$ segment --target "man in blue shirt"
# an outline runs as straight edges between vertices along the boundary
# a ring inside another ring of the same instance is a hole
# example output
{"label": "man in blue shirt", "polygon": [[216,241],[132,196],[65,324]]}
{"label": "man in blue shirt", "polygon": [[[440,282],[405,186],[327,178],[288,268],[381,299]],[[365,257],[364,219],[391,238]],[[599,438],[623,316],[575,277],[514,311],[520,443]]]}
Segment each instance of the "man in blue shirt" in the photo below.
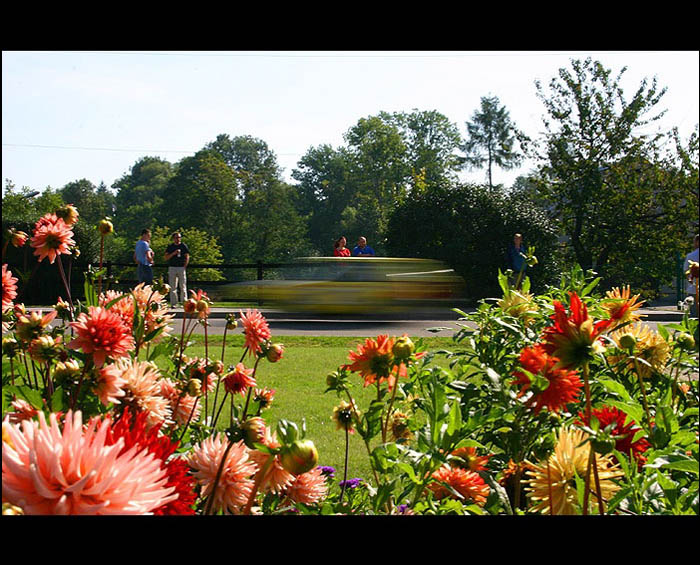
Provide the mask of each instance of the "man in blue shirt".
{"label": "man in blue shirt", "polygon": [[142,230],[141,238],[137,242],[135,248],[134,259],[137,263],[137,275],[139,283],[144,283],[151,286],[153,280],[153,273],[152,269],[154,253],[150,247],[149,243],[151,239],[151,233],[149,229]]}
{"label": "man in blue shirt", "polygon": [[371,247],[367,245],[366,238],[361,236],[358,240],[358,244],[355,247],[352,252],[352,256],[357,257],[366,257],[375,256],[375,251]]}

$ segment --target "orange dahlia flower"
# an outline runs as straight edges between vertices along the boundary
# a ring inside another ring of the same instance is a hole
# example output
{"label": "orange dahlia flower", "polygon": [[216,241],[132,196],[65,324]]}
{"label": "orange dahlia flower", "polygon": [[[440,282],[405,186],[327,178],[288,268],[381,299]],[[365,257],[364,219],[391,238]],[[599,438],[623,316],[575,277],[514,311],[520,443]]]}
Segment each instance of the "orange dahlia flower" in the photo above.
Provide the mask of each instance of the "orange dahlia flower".
{"label": "orange dahlia flower", "polygon": [[72,239],[74,234],[65,222],[54,214],[47,214],[37,222],[30,244],[34,249],[34,253],[40,262],[47,257],[52,265],[59,254],[71,254],[70,248],[75,246],[75,241]]}
{"label": "orange dahlia flower", "polygon": [[638,321],[642,316],[635,312],[643,306],[644,302],[638,300],[639,294],[631,296],[630,288],[628,284],[627,286],[621,289],[617,287],[613,287],[611,291],[606,291],[607,300],[602,300],[601,305],[609,314],[610,319],[613,320],[612,325],[615,327],[625,323]]}
{"label": "orange dahlia flower", "polygon": [[444,465],[432,474],[433,481],[427,486],[438,500],[448,497],[453,498],[460,498],[452,491],[456,491],[466,502],[473,502],[480,506],[484,505],[489,494],[490,489],[483,479],[478,473],[462,468],[454,468],[448,465]]}
{"label": "orange dahlia flower", "polygon": [[118,314],[100,307],[90,306],[87,314],[81,313],[77,320],[69,324],[76,332],[76,336],[67,346],[72,349],[80,349],[87,354],[92,354],[93,361],[96,367],[101,368],[108,356],[113,359],[127,356],[134,346],[134,341],[129,329]]}
{"label": "orange dahlia flower", "polygon": [[255,387],[257,383],[254,376],[254,369],[247,369],[243,363],[238,363],[233,370],[226,374],[223,379],[225,390],[231,394],[245,394],[249,387]]}
{"label": "orange dahlia flower", "polygon": [[351,363],[344,365],[343,369],[359,373],[363,378],[365,387],[377,382],[389,381],[389,388],[392,388],[397,376],[405,376],[406,372],[405,365],[401,364],[402,369],[395,367],[393,351],[394,339],[386,335],[379,335],[376,340],[367,337],[364,344],[358,344],[356,351],[349,351],[349,359]]}

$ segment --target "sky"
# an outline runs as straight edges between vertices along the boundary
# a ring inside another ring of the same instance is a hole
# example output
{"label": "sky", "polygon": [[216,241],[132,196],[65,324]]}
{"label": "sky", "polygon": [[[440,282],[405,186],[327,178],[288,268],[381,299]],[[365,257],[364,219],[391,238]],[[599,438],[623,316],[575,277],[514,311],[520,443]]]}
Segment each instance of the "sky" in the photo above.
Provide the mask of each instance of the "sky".
{"label": "sky", "polygon": [[[462,137],[483,96],[496,96],[507,109],[514,124],[532,138],[543,132],[544,105],[536,96],[535,79],[546,86],[562,67],[570,68],[571,59],[594,58],[616,74],[626,65],[622,83],[628,100],[645,77],[668,89],[659,106],[668,112],[652,129],[666,131],[677,126],[685,141],[698,124],[699,51],[156,51],[148,51],[2,51],[2,189],[8,178],[17,188],[56,189],[81,178],[110,187],[143,156],[157,156],[174,163],[198,151],[222,133],[231,137],[247,135],[263,140],[276,155],[286,181],[294,182],[290,174],[307,150],[327,143],[335,148],[345,145],[343,135],[362,118],[385,112],[438,111],[458,127]],[[527,174],[534,164],[528,161],[514,171],[494,170],[494,182],[510,186],[518,175]],[[462,179],[485,183],[486,173],[482,170],[463,173]]]}

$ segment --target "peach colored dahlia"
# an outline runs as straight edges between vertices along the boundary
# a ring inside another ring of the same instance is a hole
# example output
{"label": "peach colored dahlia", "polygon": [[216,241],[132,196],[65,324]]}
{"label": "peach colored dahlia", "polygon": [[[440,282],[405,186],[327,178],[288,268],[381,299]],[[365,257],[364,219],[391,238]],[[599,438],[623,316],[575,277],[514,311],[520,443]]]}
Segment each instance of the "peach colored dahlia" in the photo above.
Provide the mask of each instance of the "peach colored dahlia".
{"label": "peach colored dahlia", "polygon": [[191,395],[183,392],[177,388],[175,382],[168,378],[159,379],[160,395],[168,400],[173,419],[179,425],[184,425],[189,421],[196,421],[199,419],[201,408],[197,397]]}
{"label": "peach colored dahlia", "polygon": [[30,244],[34,249],[34,253],[40,262],[47,257],[52,265],[57,256],[63,254],[71,254],[70,248],[75,246],[75,241],[72,239],[74,234],[64,220],[58,217],[54,214],[47,214],[37,222]]}
{"label": "peach colored dahlia", "polygon": [[284,494],[295,502],[310,505],[316,504],[325,498],[328,493],[328,486],[326,482],[326,478],[320,467],[316,467],[312,470],[295,477],[294,482],[285,489]]}
{"label": "peach colored dahlia", "polygon": [[120,404],[120,398],[126,395],[124,388],[127,382],[122,376],[124,371],[122,366],[113,363],[102,367],[98,372],[97,377],[97,382],[93,390],[100,400],[103,405],[107,406],[111,403]]}
{"label": "peach colored dahlia", "polygon": [[[252,491],[254,484],[252,477],[257,470],[257,466],[249,457],[250,452],[241,440],[228,450],[220,478],[214,496],[212,508],[215,512],[222,511],[226,514],[240,514],[244,508]],[[214,436],[210,436],[192,449],[186,457],[187,462],[194,471],[193,475],[198,483],[202,486],[202,495],[205,500],[211,494],[217,474],[227,448],[229,441],[224,434],[219,433]]]}
{"label": "peach colored dahlia", "polygon": [[173,487],[166,488],[167,475],[158,458],[133,446],[125,452],[123,439],[110,446],[107,437],[111,424],[110,420],[91,419],[84,427],[81,412],[67,412],[61,427],[56,414],[51,414],[48,424],[42,411],[38,415],[38,421],[26,421],[16,425],[3,423],[2,474],[2,500],[22,508],[25,514],[47,515],[52,514],[74,515],[83,514],[148,514],[177,498]]}
{"label": "peach colored dahlia", "polygon": [[[261,490],[268,491],[279,494],[293,482],[295,476],[283,468],[278,455],[273,456],[254,449],[250,454],[251,459],[257,464],[259,469],[263,469],[270,456],[274,457],[274,461],[266,469],[265,474],[261,480]],[[275,432],[271,432],[269,427],[265,426],[263,444],[272,449],[277,449],[281,445],[277,439]]]}
{"label": "peach colored dahlia", "polygon": [[132,335],[120,316],[110,310],[100,307],[90,306],[87,314],[81,313],[76,321],[68,324],[77,332],[75,337],[67,346],[72,349],[81,349],[83,353],[90,354],[96,367],[102,367],[108,357],[115,359],[128,356],[134,345],[134,341]]}
{"label": "peach colored dahlia", "polygon": [[130,406],[135,410],[146,413],[146,422],[149,427],[160,424],[167,425],[172,423],[172,415],[170,405],[170,401],[161,394],[160,373],[155,364],[148,362],[135,362],[129,359],[120,359],[116,364],[122,371],[122,378],[127,382],[124,386],[125,395],[122,401],[125,405]]}

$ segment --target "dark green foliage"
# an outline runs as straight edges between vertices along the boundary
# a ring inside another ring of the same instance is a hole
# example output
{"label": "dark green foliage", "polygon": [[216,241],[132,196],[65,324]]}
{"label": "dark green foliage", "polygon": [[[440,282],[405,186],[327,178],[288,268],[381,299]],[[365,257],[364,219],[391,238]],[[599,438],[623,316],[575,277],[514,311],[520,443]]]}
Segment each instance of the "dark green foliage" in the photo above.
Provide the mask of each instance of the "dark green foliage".
{"label": "dark green foliage", "polygon": [[527,271],[536,289],[553,281],[558,272],[558,252],[555,226],[548,219],[545,213],[525,196],[510,196],[500,191],[489,191],[487,187],[467,184],[455,186],[436,186],[414,195],[396,208],[390,219],[387,239],[390,253],[395,256],[412,256],[443,260],[465,278],[467,297],[474,299],[495,296],[499,293],[497,282],[498,269],[506,270],[506,250],[515,232],[523,233],[525,246],[535,246],[539,264]]}

